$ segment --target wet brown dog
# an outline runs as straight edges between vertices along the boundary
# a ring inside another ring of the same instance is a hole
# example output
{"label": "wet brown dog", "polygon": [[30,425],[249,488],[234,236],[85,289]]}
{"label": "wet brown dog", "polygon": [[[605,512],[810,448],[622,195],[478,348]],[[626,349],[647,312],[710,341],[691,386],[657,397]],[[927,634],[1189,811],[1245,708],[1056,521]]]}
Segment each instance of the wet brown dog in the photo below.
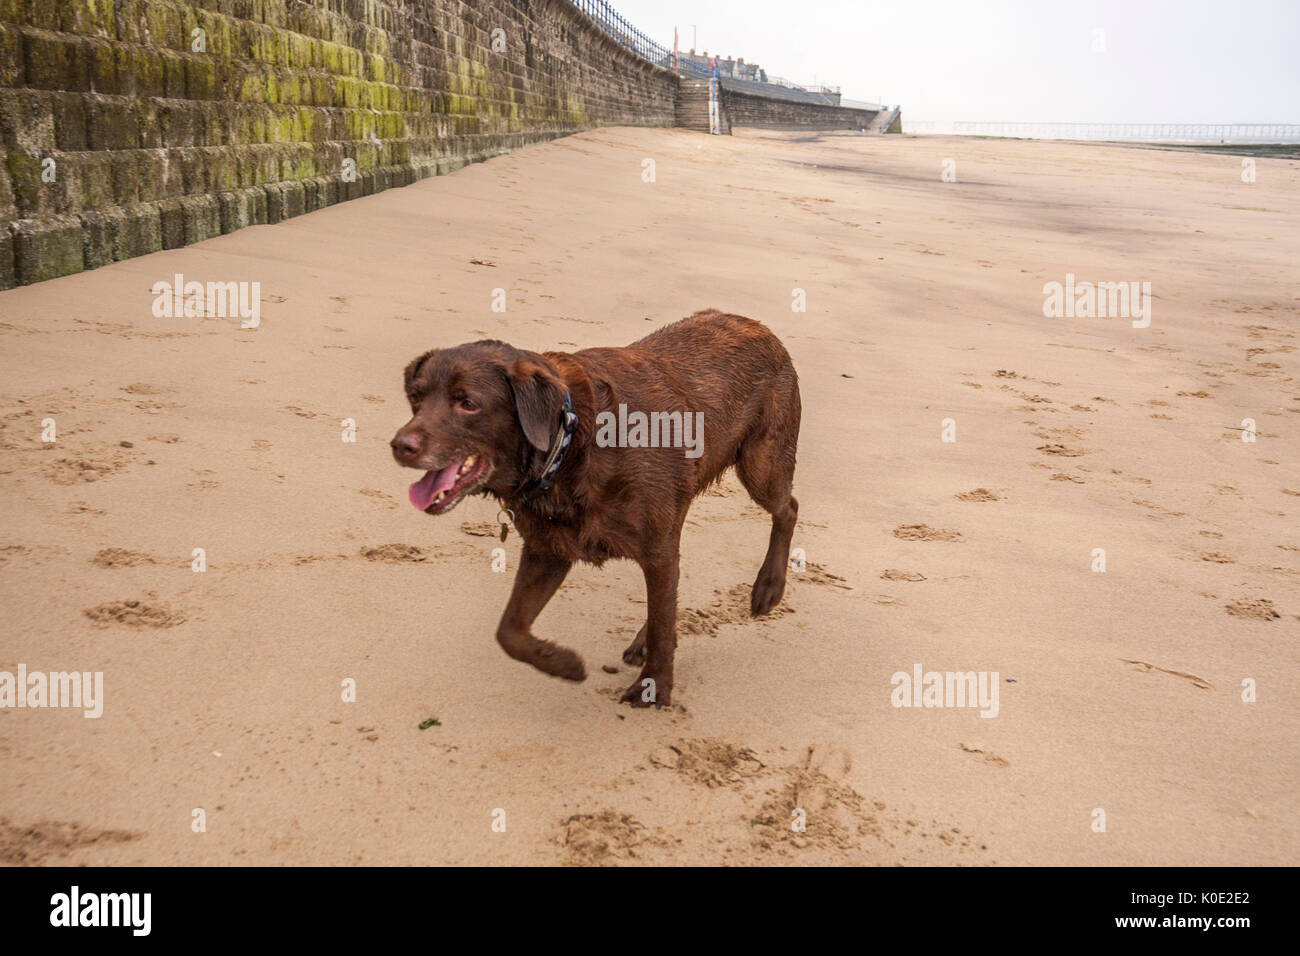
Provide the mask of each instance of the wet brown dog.
{"label": "wet brown dog", "polygon": [[752,499],[773,516],[769,547],[752,589],[751,611],[756,617],[769,611],[781,600],[798,505],[791,493],[801,412],[797,376],[786,349],[765,326],[748,318],[706,310],[663,328],[624,348],[595,348],[572,353],[523,351],[494,340],[426,352],[405,368],[405,388],[414,416],[391,440],[397,462],[428,472],[409,489],[413,505],[431,515],[445,514],[469,493],[496,497],[511,511],[524,544],[513,590],[497,630],[497,639],[509,655],[552,675],[578,681],[585,679],[584,662],[575,652],[532,636],[531,627],[576,560],[600,565],[608,558],[631,558],[643,568],[647,590],[647,620],[623,655],[626,663],[643,663],[642,673],[621,699],[634,705],[669,704],[673,683],[680,535],[691,501],[733,465]]}

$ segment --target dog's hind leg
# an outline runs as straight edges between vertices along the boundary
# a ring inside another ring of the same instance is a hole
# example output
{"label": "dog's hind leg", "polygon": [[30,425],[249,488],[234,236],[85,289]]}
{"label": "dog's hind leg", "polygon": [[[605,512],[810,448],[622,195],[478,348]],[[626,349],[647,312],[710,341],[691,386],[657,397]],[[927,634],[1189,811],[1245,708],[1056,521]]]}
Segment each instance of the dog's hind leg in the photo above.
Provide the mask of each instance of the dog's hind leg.
{"label": "dog's hind leg", "polygon": [[533,551],[525,544],[509,601],[497,629],[497,640],[508,655],[517,660],[528,663],[548,674],[574,681],[585,680],[585,667],[581,657],[574,651],[535,637],[530,633],[533,623],[562,583],[571,566],[570,561],[546,553]]}
{"label": "dog's hind leg", "polygon": [[790,549],[798,514],[798,501],[791,495],[801,410],[797,384],[791,369],[789,383],[779,382],[773,391],[774,407],[762,430],[746,437],[737,454],[736,468],[740,480],[755,502],[772,515],[772,526],[767,553],[753,585],[751,595],[751,615],[758,616],[767,613],[779,603],[784,593]]}

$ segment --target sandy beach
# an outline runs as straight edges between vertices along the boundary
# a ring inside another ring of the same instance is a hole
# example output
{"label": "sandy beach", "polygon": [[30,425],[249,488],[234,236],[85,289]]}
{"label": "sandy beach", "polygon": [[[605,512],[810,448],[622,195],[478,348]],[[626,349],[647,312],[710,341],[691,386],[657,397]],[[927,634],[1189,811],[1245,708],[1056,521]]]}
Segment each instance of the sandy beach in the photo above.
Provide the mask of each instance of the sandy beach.
{"label": "sandy beach", "polygon": [[[1239,157],[1102,145],[931,137],[609,128],[576,135],[282,222],[0,293],[0,607],[0,670],[103,672],[102,717],[69,708],[0,708],[0,864],[500,864],[1225,865],[1297,863],[1300,774],[1300,371],[1297,362],[1300,161],[1261,158],[1248,184]],[[535,628],[585,657],[589,679],[568,685],[508,659],[492,637],[513,576],[520,538],[496,539],[495,504],[476,498],[436,520],[413,510],[387,442],[408,416],[401,369],[424,349],[490,337],[536,351],[624,345],[673,320],[710,306],[763,321],[785,342],[800,376],[803,412],[796,483],[802,563],[773,615],[748,618],[749,587],[766,548],[769,520],[733,478],[695,503],[683,534],[676,683],[671,709],[638,711],[616,702],[635,673],[619,656],[645,616],[642,574],[628,562],[576,568]],[[259,282],[260,326],[232,318],[155,316],[153,288],[179,274],[195,282]],[[998,692],[995,718],[974,707],[895,707],[895,673],[986,673]],[[1149,282],[1147,317],[1044,316],[1045,284]],[[505,547],[507,571],[493,571],[492,548]]]}

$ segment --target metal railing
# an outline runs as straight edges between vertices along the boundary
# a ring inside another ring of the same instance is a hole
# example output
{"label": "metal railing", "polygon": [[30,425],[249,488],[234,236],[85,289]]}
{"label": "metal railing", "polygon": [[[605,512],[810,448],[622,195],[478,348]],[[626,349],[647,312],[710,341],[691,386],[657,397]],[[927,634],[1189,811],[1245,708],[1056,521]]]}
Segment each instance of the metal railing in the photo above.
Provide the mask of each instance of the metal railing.
{"label": "metal railing", "polygon": [[725,89],[743,93],[753,93],[771,98],[822,105],[836,106],[840,105],[839,93],[824,92],[785,85],[777,85],[721,74],[720,81]]}
{"label": "metal railing", "polygon": [[903,131],[907,133],[953,135],[996,136],[1033,139],[1102,140],[1152,142],[1300,143],[1300,124],[1192,124],[961,122],[917,121],[904,118]]}
{"label": "metal railing", "polygon": [[[712,69],[707,61],[684,54],[677,54],[653,40],[628,21],[606,0],[570,0],[574,6],[589,17],[594,24],[618,43],[652,64],[685,76],[708,77],[712,75]],[[724,79],[737,79],[760,87],[766,86],[815,95],[838,96],[841,90],[837,87],[799,85],[779,77],[767,76],[763,82],[734,76],[720,69],[719,74]]]}
{"label": "metal railing", "polygon": [[769,75],[763,82],[804,92],[832,95],[838,95],[841,91],[840,86],[831,86],[812,84],[798,84],[780,77],[773,77]]}
{"label": "metal railing", "polygon": [[[624,18],[607,0],[571,0],[574,6],[584,13],[604,32],[618,43],[649,62],[666,69],[674,70],[674,60],[673,51],[657,43]],[[690,75],[705,76],[711,75],[707,68],[700,68],[685,57],[681,57],[681,66],[688,67]]]}

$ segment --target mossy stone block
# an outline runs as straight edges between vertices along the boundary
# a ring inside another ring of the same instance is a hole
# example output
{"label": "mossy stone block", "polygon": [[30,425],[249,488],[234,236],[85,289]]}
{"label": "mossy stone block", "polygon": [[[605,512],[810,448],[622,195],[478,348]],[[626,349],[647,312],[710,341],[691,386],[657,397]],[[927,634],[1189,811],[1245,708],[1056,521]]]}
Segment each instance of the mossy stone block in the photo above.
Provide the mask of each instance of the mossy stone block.
{"label": "mossy stone block", "polygon": [[163,248],[161,214],[158,203],[144,203],[124,208],[124,225],[117,238],[117,246],[114,252],[116,258],[121,259],[144,255],[159,251]]}
{"label": "mossy stone block", "polygon": [[170,249],[179,248],[185,244],[185,210],[181,203],[180,199],[166,199],[157,203],[161,224],[162,249]]}
{"label": "mossy stone block", "polygon": [[116,39],[117,33],[114,0],[60,0],[55,6],[59,8],[60,21],[59,28],[65,32],[96,36],[108,39]]}
{"label": "mossy stone block", "polygon": [[131,102],[113,98],[92,97],[86,105],[86,125],[88,145],[93,150],[121,150],[139,148],[140,142],[137,115]]}
{"label": "mossy stone block", "polygon": [[100,268],[124,257],[119,254],[126,251],[123,244],[118,241],[124,227],[126,216],[120,208],[113,207],[102,211],[85,211],[79,215],[82,225],[83,259],[86,269]]}
{"label": "mossy stone block", "polygon": [[161,198],[157,196],[141,197],[139,172],[140,164],[136,151],[122,151],[108,154],[107,158],[112,172],[113,192],[116,205],[123,207],[136,204],[144,198],[150,199]]}
{"label": "mossy stone block", "polygon": [[84,269],[81,221],[75,216],[54,216],[38,220],[17,220],[13,232],[17,277],[20,284],[28,284],[75,273]]}
{"label": "mossy stone block", "polygon": [[220,207],[215,197],[208,195],[186,197],[180,200],[183,216],[185,245],[203,241],[221,234]]}
{"label": "mossy stone block", "polygon": [[0,86],[17,87],[24,85],[24,61],[22,35],[15,26],[0,21]]}
{"label": "mossy stone block", "polygon": [[[10,181],[6,163],[0,162],[0,224],[17,218],[18,214],[15,199]],[[0,147],[0,157],[3,157],[3,149]]]}
{"label": "mossy stone block", "polygon": [[49,102],[51,106],[55,144],[61,151],[77,151],[86,150],[89,146],[86,100],[86,94],[61,92],[52,94]]}
{"label": "mossy stone block", "polygon": [[192,54],[184,60],[185,80],[185,90],[187,98],[194,100],[210,100],[216,97],[218,88],[216,71],[213,60],[205,54]]}
{"label": "mossy stone block", "polygon": [[0,291],[11,289],[17,285],[17,278],[14,255],[14,241],[10,223],[0,223]]}
{"label": "mossy stone block", "polygon": [[279,183],[268,183],[263,188],[266,194],[267,216],[265,221],[269,224],[275,224],[285,220],[285,200],[283,184]]}
{"label": "mossy stone block", "polygon": [[185,99],[185,64],[183,58],[178,54],[170,50],[160,50],[158,55],[162,70],[163,97],[178,99]]}
{"label": "mossy stone block", "polygon": [[23,37],[24,69],[27,86],[39,89],[86,91],[90,89],[90,63],[86,48],[77,38],[65,38],[57,35],[26,33]]}

